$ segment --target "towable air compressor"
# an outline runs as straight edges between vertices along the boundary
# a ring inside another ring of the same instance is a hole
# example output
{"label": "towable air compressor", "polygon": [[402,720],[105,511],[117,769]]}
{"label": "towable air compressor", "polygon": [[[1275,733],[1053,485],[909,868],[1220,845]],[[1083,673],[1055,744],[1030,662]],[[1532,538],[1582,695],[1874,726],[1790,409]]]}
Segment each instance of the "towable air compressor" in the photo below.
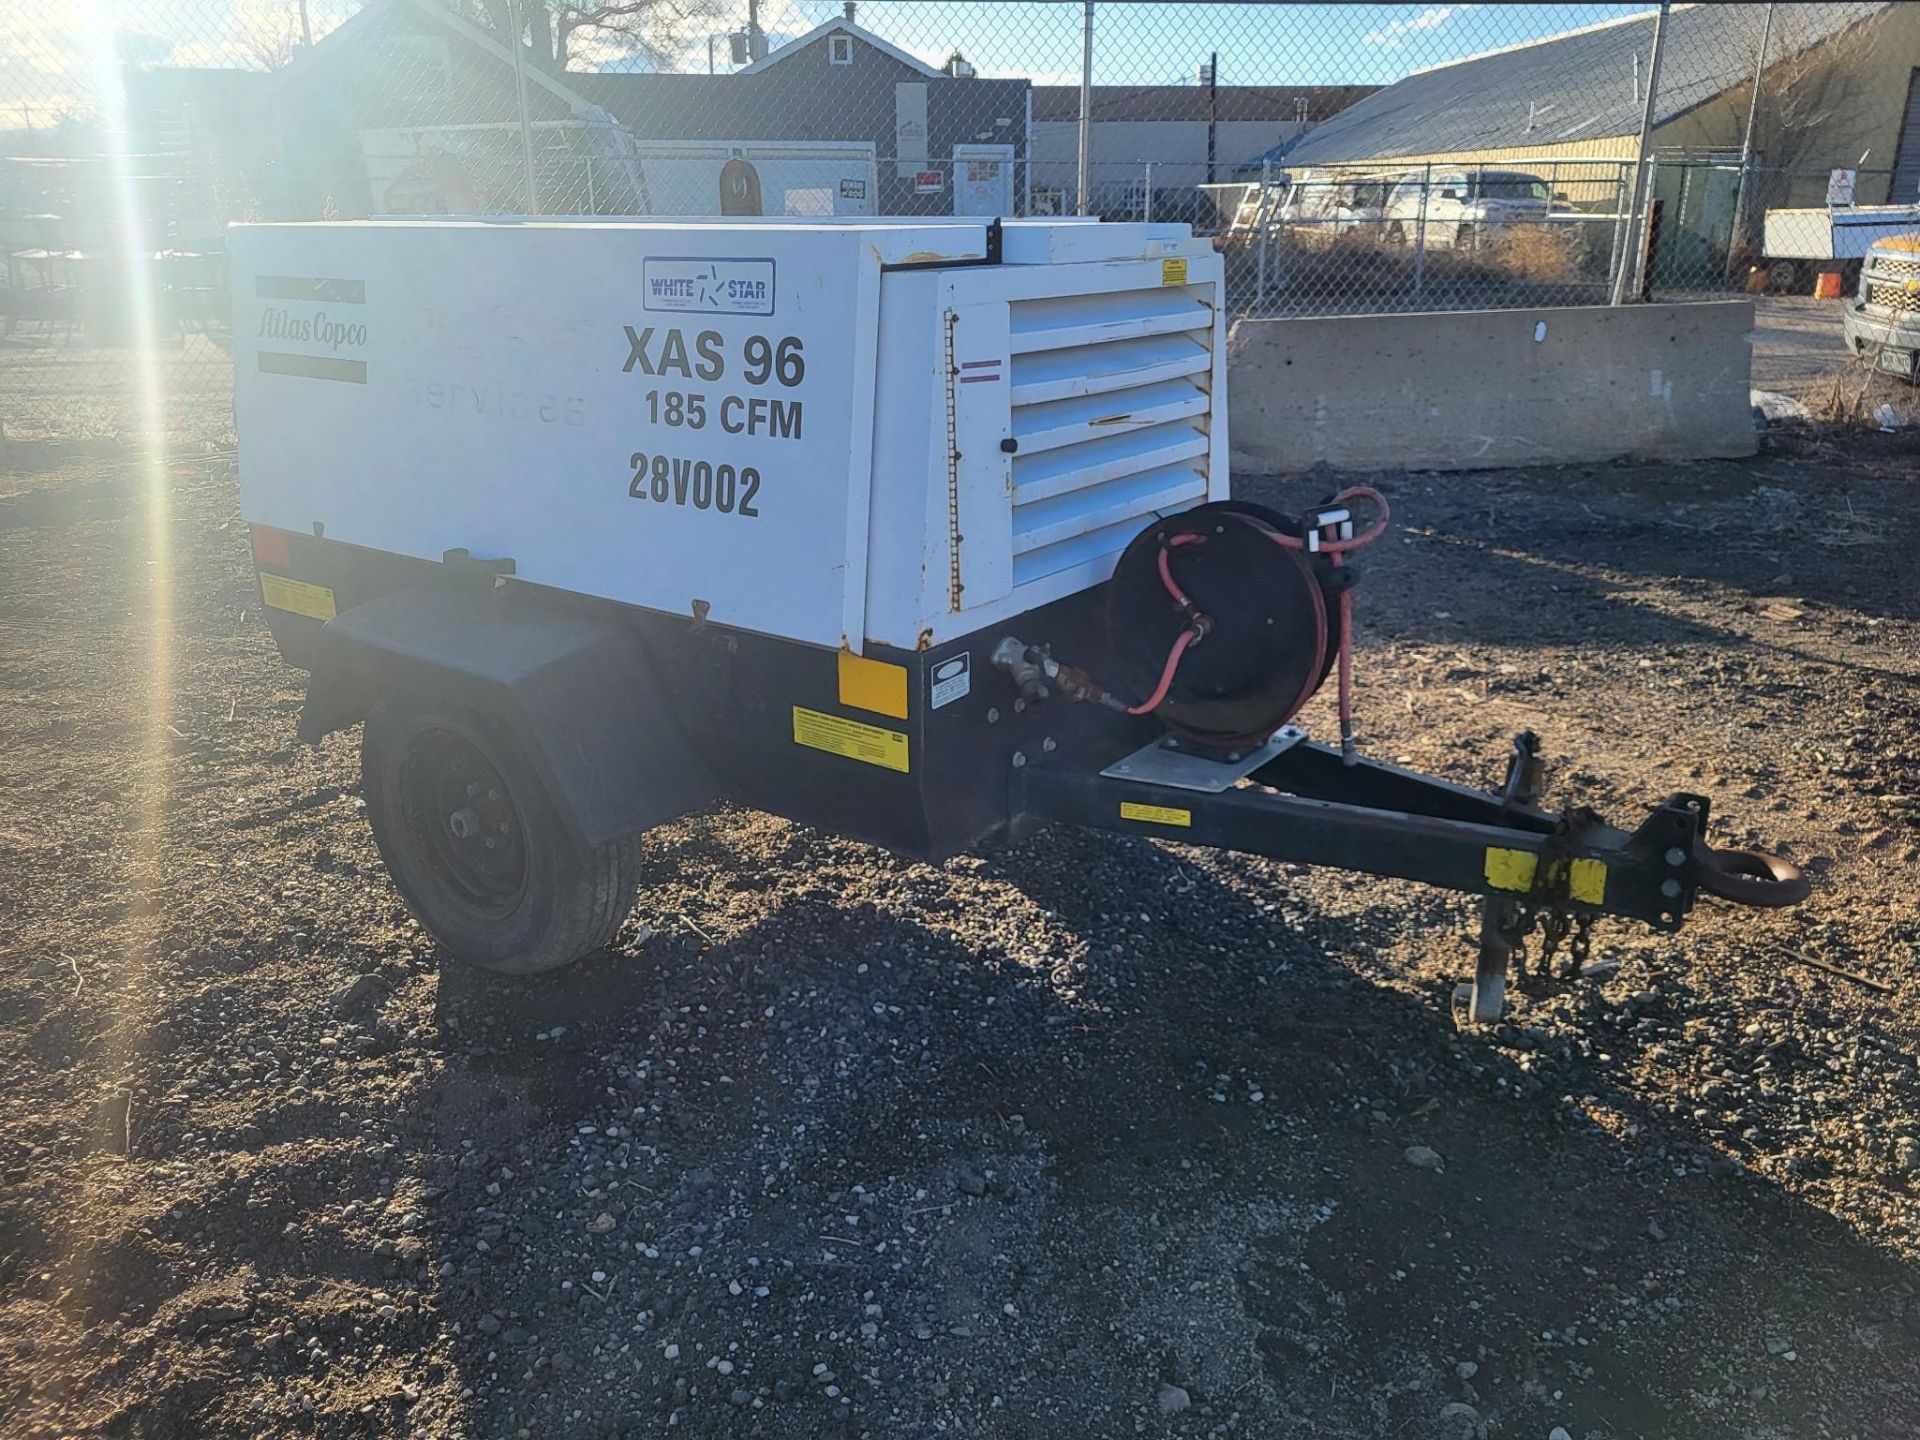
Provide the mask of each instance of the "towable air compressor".
{"label": "towable air compressor", "polygon": [[[1391,523],[1386,498],[1362,486],[1292,516],[1230,497],[1221,258],[1183,226],[1047,220],[449,220],[241,226],[231,232],[241,487],[266,613],[284,658],[311,673],[299,728],[305,740],[363,721],[363,786],[374,836],[400,895],[448,954],[483,967],[526,974],[564,964],[608,943],[635,899],[644,831],[723,797],[934,861],[1052,820],[1423,881],[1483,897],[1473,1017],[1499,1016],[1508,972],[1531,928],[1580,955],[1592,920],[1614,914],[1677,930],[1701,891],[1750,905],[1795,904],[1808,886],[1785,860],[1709,846],[1707,798],[1677,794],[1629,830],[1539,804],[1543,766],[1531,735],[1518,738],[1499,789],[1473,790],[1361,757],[1353,739],[1351,625],[1357,555]],[[1315,744],[1288,722],[1330,680],[1339,687],[1340,743]]]}

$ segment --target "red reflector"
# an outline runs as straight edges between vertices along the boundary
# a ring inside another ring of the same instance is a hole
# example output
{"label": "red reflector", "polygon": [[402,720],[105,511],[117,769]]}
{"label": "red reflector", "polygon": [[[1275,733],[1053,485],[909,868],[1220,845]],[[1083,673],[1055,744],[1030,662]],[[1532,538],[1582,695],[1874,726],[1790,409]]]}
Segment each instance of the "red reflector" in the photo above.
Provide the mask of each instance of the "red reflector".
{"label": "red reflector", "polygon": [[290,569],[290,558],[287,533],[276,529],[255,525],[251,527],[253,552],[258,565]]}

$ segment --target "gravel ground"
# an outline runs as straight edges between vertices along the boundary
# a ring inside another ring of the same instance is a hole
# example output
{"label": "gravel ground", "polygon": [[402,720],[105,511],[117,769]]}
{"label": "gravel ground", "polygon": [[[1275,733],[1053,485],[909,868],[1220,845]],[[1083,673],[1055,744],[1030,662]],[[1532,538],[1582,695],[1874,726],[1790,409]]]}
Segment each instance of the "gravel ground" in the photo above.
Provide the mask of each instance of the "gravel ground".
{"label": "gravel ground", "polygon": [[[134,350],[88,344],[84,337],[49,336],[36,332],[0,336],[0,420],[6,439],[31,446],[94,447],[109,464],[122,443],[141,431],[141,391]],[[233,370],[230,354],[218,341],[199,333],[174,337],[153,351],[154,375],[166,398],[163,441],[174,446],[194,446],[212,437],[231,437]],[[5,446],[0,442],[0,484],[4,484]]]}
{"label": "gravel ground", "polygon": [[[1591,983],[1521,998],[1509,1026],[1459,1034],[1447,998],[1470,962],[1471,902],[1414,887],[1150,842],[1055,831],[1015,848],[931,868],[754,813],[725,810],[653,834],[640,908],[612,952],[538,982],[444,970],[389,888],[363,820],[354,735],[295,747],[299,686],[262,631],[227,459],[179,452],[154,476],[103,460],[0,475],[0,1434],[10,1436],[904,1436],[1909,1437],[1920,1414],[1920,615],[1913,441],[1796,434],[1743,463],[1383,476],[1399,526],[1363,567],[1360,720],[1370,751],[1477,784],[1494,779],[1510,734],[1531,725],[1556,760],[1550,792],[1629,820],[1677,788],[1713,793],[1725,836],[1780,848],[1814,873],[1815,901],[1791,914],[1704,907],[1679,938],[1603,926]],[[1325,488],[1304,476],[1248,482],[1246,492],[1294,506]]]}

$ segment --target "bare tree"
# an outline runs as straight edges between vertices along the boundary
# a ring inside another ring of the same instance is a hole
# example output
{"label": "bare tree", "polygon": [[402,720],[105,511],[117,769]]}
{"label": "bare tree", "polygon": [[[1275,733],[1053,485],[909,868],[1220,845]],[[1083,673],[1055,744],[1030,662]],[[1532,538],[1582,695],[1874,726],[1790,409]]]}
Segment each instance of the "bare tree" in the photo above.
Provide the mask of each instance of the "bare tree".
{"label": "bare tree", "polygon": [[[627,61],[637,60],[657,69],[675,68],[692,37],[706,35],[714,18],[725,13],[725,0],[609,0],[609,4],[585,0],[520,0],[520,38],[536,59],[561,70],[575,57],[580,39],[592,37]],[[506,39],[512,32],[508,0],[475,0],[482,19],[496,34]]]}
{"label": "bare tree", "polygon": [[[1825,19],[1824,15],[1807,15],[1791,4],[1778,5],[1761,76],[1761,100],[1755,118],[1753,146],[1756,165],[1778,177],[1804,169],[1818,157],[1831,157],[1837,136],[1860,134],[1865,148],[1872,87],[1859,77],[1869,72],[1866,62],[1878,38],[1870,22],[1879,7],[1861,6],[1861,17],[1831,35],[1808,27]],[[1743,125],[1762,35],[1762,5],[1744,6],[1741,79],[1716,96],[1713,104],[1724,111],[1728,135],[1738,136]],[[1891,155],[1869,158],[1890,166]],[[1816,178],[1824,186],[1824,168]]]}
{"label": "bare tree", "polygon": [[253,67],[270,71],[282,68],[290,62],[301,41],[301,29],[297,13],[268,11],[264,7],[254,6],[238,10],[235,17],[236,49],[242,58]]}

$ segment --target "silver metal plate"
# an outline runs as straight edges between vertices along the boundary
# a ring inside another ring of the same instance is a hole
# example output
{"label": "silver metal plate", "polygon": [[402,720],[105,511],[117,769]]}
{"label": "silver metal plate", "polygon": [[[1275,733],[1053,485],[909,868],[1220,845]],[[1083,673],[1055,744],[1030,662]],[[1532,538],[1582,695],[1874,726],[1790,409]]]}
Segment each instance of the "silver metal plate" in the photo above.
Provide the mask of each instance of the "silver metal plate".
{"label": "silver metal plate", "polygon": [[1101,776],[1205,793],[1221,793],[1255,770],[1306,738],[1304,730],[1286,725],[1264,743],[1232,760],[1215,752],[1202,752],[1168,736],[1144,747],[1103,770]]}

